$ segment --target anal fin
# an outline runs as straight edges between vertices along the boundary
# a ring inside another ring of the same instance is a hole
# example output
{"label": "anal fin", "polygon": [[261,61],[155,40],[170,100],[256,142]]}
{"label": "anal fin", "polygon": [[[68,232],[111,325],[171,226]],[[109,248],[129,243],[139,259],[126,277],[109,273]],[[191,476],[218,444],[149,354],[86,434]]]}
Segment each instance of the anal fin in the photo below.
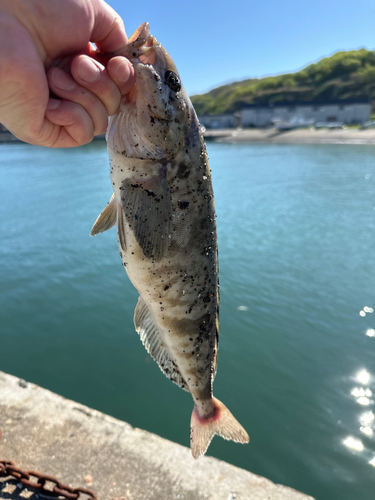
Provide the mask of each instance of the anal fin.
{"label": "anal fin", "polygon": [[140,296],[135,310],[134,319],[135,327],[137,332],[140,336],[141,340],[147,351],[157,363],[164,374],[173,382],[183,389],[188,391],[188,387],[179,370],[176,364],[171,357],[166,347],[163,342],[160,330],[153,317],[152,313],[142,298]]}

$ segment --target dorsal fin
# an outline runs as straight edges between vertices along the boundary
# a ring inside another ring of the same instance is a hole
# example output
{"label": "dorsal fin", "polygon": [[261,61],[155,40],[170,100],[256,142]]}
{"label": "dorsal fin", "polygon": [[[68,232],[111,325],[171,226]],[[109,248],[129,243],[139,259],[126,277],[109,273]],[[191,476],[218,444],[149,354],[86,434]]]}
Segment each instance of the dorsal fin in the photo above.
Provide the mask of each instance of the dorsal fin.
{"label": "dorsal fin", "polygon": [[157,363],[164,374],[173,382],[183,389],[188,391],[188,387],[179,370],[176,364],[171,357],[162,339],[161,333],[153,317],[152,313],[142,298],[143,297],[139,297],[134,316],[134,322],[136,330],[140,336],[141,340],[147,351]]}

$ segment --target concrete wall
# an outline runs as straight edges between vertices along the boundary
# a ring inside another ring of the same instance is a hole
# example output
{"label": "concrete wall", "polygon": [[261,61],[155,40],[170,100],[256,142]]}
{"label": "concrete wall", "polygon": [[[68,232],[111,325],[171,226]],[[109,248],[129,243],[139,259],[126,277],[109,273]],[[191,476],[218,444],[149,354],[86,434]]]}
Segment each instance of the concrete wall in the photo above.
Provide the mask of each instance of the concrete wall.
{"label": "concrete wall", "polygon": [[[309,500],[313,499],[288,487],[277,485],[266,479],[206,455],[197,460],[193,459],[189,449],[142,430],[92,409],[59,396],[37,386],[0,372],[0,427],[2,434],[0,441],[0,460],[12,460],[24,470],[33,470],[56,477],[63,483],[75,488],[80,486],[89,488],[96,492],[99,500],[109,500],[116,497],[128,500],[237,500]],[[93,481],[87,484],[84,479],[89,474]],[[4,487],[0,477],[0,499]],[[16,496],[5,496],[5,498],[20,498],[16,490]]]}

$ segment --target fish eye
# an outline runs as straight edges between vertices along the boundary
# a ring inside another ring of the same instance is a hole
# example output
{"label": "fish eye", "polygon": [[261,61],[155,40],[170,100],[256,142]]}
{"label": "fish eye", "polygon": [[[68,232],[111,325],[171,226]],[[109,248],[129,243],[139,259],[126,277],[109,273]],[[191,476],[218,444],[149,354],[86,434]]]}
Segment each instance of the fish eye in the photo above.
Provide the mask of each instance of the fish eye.
{"label": "fish eye", "polygon": [[178,92],[181,88],[181,84],[179,76],[171,70],[167,70],[165,73],[165,79],[166,83],[174,92]]}

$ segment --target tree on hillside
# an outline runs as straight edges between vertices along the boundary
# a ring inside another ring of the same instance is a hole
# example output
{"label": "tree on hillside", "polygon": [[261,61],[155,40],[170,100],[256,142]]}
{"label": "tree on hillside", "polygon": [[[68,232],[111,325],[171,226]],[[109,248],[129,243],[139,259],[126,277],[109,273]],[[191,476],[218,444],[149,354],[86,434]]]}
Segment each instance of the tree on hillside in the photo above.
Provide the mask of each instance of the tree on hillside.
{"label": "tree on hillside", "polygon": [[285,100],[290,101],[316,101],[365,97],[375,101],[375,52],[364,49],[355,51],[342,51],[334,54],[306,67],[298,72],[260,79],[249,79],[242,82],[236,82],[216,88],[205,94],[192,96],[192,101],[198,114],[217,114],[235,112],[247,104],[261,104],[266,105]]}

